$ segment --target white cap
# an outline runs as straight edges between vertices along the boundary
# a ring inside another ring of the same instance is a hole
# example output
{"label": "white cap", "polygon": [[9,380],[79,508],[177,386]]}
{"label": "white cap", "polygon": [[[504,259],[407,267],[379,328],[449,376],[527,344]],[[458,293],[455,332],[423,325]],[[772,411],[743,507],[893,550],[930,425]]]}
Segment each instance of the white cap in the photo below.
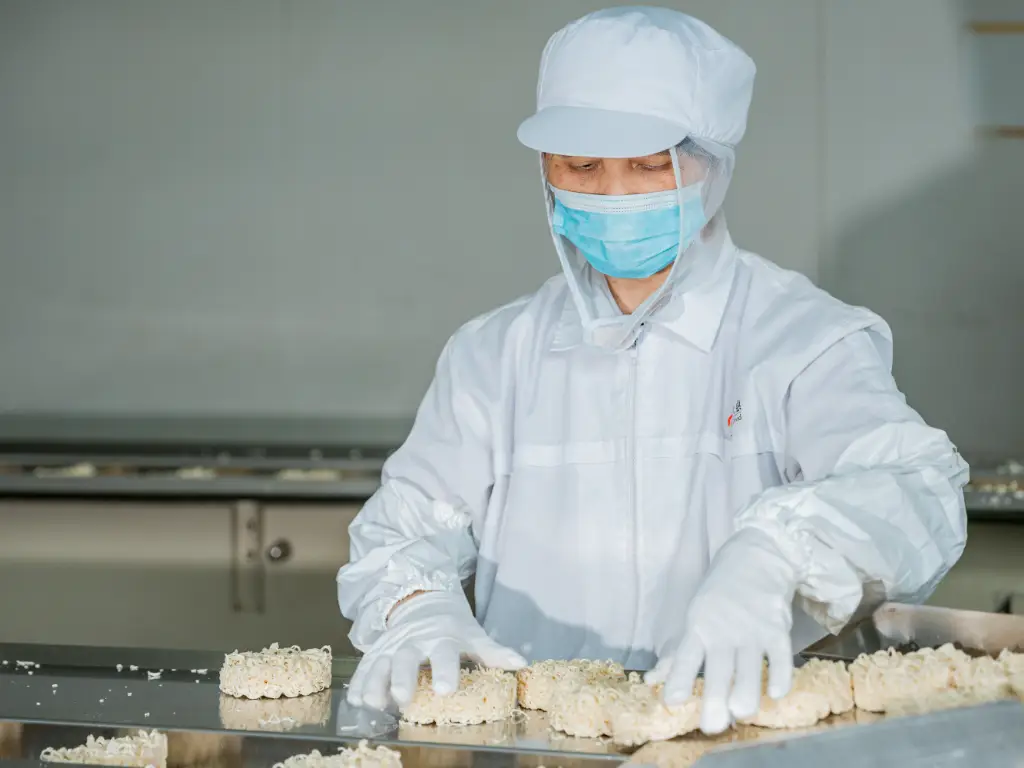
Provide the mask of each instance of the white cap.
{"label": "white cap", "polygon": [[637,157],[664,151],[688,136],[732,147],[739,142],[745,131],[756,66],[743,50],[699,20],[674,10],[645,7],[621,7],[594,12],[566,26],[551,37],[542,55],[537,93],[537,112],[520,125],[517,138],[531,149],[557,154],[596,157]]}

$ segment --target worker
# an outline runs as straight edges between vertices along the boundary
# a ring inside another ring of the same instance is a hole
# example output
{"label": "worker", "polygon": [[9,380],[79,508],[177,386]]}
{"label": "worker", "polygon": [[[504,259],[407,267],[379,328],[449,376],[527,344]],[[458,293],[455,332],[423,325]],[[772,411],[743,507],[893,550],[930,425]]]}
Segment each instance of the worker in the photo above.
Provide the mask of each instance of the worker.
{"label": "worker", "polygon": [[[779,698],[791,687],[794,652],[884,600],[922,602],[957,560],[967,541],[962,489],[969,470],[944,432],[929,427],[906,403],[891,375],[892,337],[886,322],[866,309],[846,305],[800,277],[740,248],[732,242],[722,209],[752,95],[755,65],[739,47],[697,19],[666,9],[631,7],[594,12],[556,32],[542,53],[536,112],[519,127],[519,141],[539,153],[549,225],[562,273],[528,295],[469,322],[448,341],[406,443],[388,459],[380,488],[350,525],[351,558],[337,576],[340,611],[353,621],[351,641],[364,655],[348,689],[351,704],[382,708],[411,699],[421,663],[430,663],[434,690],[444,694],[457,688],[460,655],[507,670],[541,659],[606,658],[646,673],[670,705],[686,701],[703,669],[702,730],[715,734],[759,709],[763,664],[768,661],[768,695]],[[475,614],[462,586],[472,580]],[[778,227],[799,227],[796,210]]]}

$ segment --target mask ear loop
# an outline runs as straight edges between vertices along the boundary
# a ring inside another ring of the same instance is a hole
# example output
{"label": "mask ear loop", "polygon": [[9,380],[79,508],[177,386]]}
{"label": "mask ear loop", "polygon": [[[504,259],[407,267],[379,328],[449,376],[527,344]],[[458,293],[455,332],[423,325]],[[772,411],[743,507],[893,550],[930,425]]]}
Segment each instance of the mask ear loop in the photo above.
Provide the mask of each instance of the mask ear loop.
{"label": "mask ear loop", "polygon": [[[638,322],[644,322],[648,316],[654,313],[666,303],[674,283],[677,270],[684,269],[680,265],[689,246],[680,238],[676,255],[669,273],[662,285],[640,306],[635,314],[643,318]],[[680,234],[685,230],[685,204],[684,187],[677,146],[670,147],[669,151],[676,187],[677,204],[679,209],[679,218]]]}
{"label": "mask ear loop", "polygon": [[705,221],[699,232],[687,241],[681,237],[686,231],[687,220],[685,216],[686,200],[684,190],[694,185],[684,185],[679,154],[681,144],[669,149],[676,183],[680,218],[680,230],[681,236],[676,259],[668,277],[662,287],[670,293],[675,285],[690,278],[695,272],[704,272],[708,266],[702,263],[706,260],[702,252],[708,250],[717,251],[721,240],[711,228],[712,217],[708,217],[706,211],[706,197],[711,181],[709,168],[704,179],[694,184],[700,184],[700,201]]}
{"label": "mask ear loop", "polygon": [[[544,195],[545,209],[549,232],[564,273],[568,276],[576,273],[566,251],[563,238],[555,230],[553,221],[554,203],[554,198],[547,181],[543,153],[538,153],[542,186]],[[568,286],[574,302],[578,311],[584,328],[586,328],[593,323],[594,319],[577,280],[567,279]]]}
{"label": "mask ear loop", "polygon": [[[678,153],[678,146],[673,146],[670,150],[670,155],[676,187],[676,191],[680,214],[680,232],[684,231],[684,202],[683,189],[684,187]],[[684,249],[682,239],[681,239],[678,249],[676,261],[680,258]]]}
{"label": "mask ear loop", "polygon": [[[569,278],[567,282],[573,301],[578,311],[586,340],[598,347],[610,351],[619,351],[632,345],[645,318],[636,313],[603,324],[594,316],[577,280]],[[540,169],[549,232],[561,265],[567,277],[573,275],[582,278],[573,267],[562,236],[555,231],[553,222],[554,204],[554,197],[547,182],[543,153],[539,153]]]}
{"label": "mask ear loop", "polygon": [[676,187],[676,192],[679,212],[680,241],[677,247],[677,253],[672,268],[668,277],[662,285],[663,289],[667,287],[671,281],[673,276],[683,258],[684,254],[688,247],[682,239],[682,234],[685,230],[685,201],[683,192],[684,186],[678,152],[678,145],[670,147],[670,155]]}

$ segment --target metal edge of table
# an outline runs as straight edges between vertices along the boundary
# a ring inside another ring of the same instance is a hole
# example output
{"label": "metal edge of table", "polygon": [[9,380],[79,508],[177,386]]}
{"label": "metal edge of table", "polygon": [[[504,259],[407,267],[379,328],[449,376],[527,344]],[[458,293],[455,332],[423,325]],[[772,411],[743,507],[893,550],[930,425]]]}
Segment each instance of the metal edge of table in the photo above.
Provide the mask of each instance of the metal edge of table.
{"label": "metal edge of table", "polygon": [[134,414],[99,414],[91,415],[51,412],[0,412],[0,446],[33,446],[45,448],[52,446],[224,446],[307,447],[350,446],[391,446],[400,444],[407,436],[413,424],[412,416],[271,416],[241,413],[234,415],[192,414],[156,415]]}
{"label": "metal edge of table", "polygon": [[135,478],[114,476],[86,478],[40,478],[32,476],[0,475],[0,497],[15,498],[57,497],[66,498],[151,498],[222,499],[252,498],[265,499],[310,499],[321,500],[344,499],[368,499],[379,487],[379,479],[355,479],[339,481],[294,481],[267,479],[221,478],[206,480],[192,480],[177,478]]}
{"label": "metal edge of table", "polygon": [[[43,498],[164,499],[184,498],[192,500],[246,498],[297,500],[367,499],[380,487],[379,474],[375,472],[364,477],[354,477],[335,481],[268,478],[224,477],[205,479],[193,479],[168,476],[128,476],[104,475],[85,478],[63,477],[40,477],[33,475],[0,474],[0,497],[24,499]],[[983,522],[1024,523],[1024,501],[1011,498],[1004,494],[984,494],[973,492],[965,494],[968,520]]]}
{"label": "metal edge of table", "polygon": [[157,447],[147,451],[57,452],[5,452],[0,447],[0,467],[57,469],[88,463],[100,468],[144,470],[150,477],[156,469],[167,472],[196,466],[215,471],[273,471],[285,469],[326,469],[346,472],[379,474],[388,456],[395,448],[379,449],[355,448],[346,449],[343,456],[311,449],[304,449],[285,454],[275,454],[259,448],[250,448],[233,453],[193,452],[166,452]]}
{"label": "metal edge of table", "polygon": [[[168,766],[192,766],[199,768],[270,768],[292,757],[316,750],[327,757],[345,746],[355,746],[354,742],[308,739],[298,741],[279,734],[254,733],[205,734],[192,731],[164,731],[168,737]],[[550,761],[552,755],[506,750],[483,750],[442,744],[424,746],[412,745],[390,745],[390,749],[398,749],[404,768],[437,768],[441,766],[464,766],[468,768],[539,768]],[[47,747],[75,747],[85,742],[88,736],[114,737],[123,734],[123,729],[91,726],[55,724],[27,724],[18,735],[17,743],[0,752],[0,767],[5,768],[52,768],[54,764],[39,760],[39,754]],[[558,764],[567,768],[588,768],[622,764],[622,757],[602,755],[573,755],[558,760]],[[188,739],[199,735],[200,740]]]}
{"label": "metal edge of table", "polygon": [[851,662],[862,653],[871,653],[913,642],[925,647],[934,647],[947,643],[960,643],[963,647],[995,655],[1004,649],[1017,650],[1024,649],[1024,617],[1011,614],[955,609],[938,606],[885,603],[862,619],[853,622],[836,635],[829,635],[808,647],[800,655],[806,658],[818,658]]}

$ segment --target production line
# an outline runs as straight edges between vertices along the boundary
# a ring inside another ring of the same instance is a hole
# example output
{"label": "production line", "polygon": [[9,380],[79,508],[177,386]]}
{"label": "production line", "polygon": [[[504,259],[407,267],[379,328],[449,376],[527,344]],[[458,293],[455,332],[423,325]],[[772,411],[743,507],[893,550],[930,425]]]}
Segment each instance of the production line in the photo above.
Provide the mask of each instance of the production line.
{"label": "production line", "polygon": [[366,499],[377,489],[384,460],[404,439],[410,425],[403,419],[224,419],[168,418],[163,419],[32,417],[0,417],[0,496],[24,498],[55,498],[234,499],[314,501]]}
{"label": "production line", "polygon": [[[857,764],[877,752],[870,765],[892,765],[891,755],[900,755],[900,765],[970,764],[974,768],[990,765],[1020,765],[1024,759],[1024,706],[1014,700],[898,718],[857,710],[829,718],[810,728],[776,731],[741,725],[716,738],[697,733],[637,747],[620,747],[607,738],[575,738],[553,731],[545,713],[520,711],[505,721],[463,726],[412,725],[392,713],[350,707],[344,691],[356,667],[356,658],[333,658],[330,688],[303,697],[249,700],[221,694],[220,667],[225,657],[216,653],[13,645],[0,645],[0,758],[35,761],[46,748],[72,747],[84,743],[87,736],[117,736],[139,729],[169,734],[169,765],[269,766],[315,749],[326,755],[364,740],[398,750],[404,766],[581,766],[628,763],[679,766],[813,765],[824,759],[837,766]],[[857,655],[885,649],[927,647],[953,642],[973,654],[996,654],[1004,649],[1024,650],[1024,617],[888,605],[867,620],[806,650],[805,657],[852,661]],[[860,762],[848,762],[852,750]]]}
{"label": "production line", "polygon": [[[661,766],[815,765],[827,761],[841,767],[844,754],[878,750],[872,765],[886,765],[892,755],[900,755],[899,765],[931,765],[961,753],[971,766],[1009,765],[1006,755],[1024,754],[1024,708],[1010,701],[899,719],[857,710],[833,716],[809,728],[779,731],[742,725],[714,738],[698,733],[637,747],[619,747],[607,738],[577,738],[553,731],[544,712],[524,712],[505,722],[466,726],[413,725],[387,713],[350,707],[344,693],[358,660],[335,657],[331,688],[314,695],[274,701],[249,701],[222,695],[218,687],[219,653],[162,650],[0,645],[0,715],[0,757],[7,766],[38,759],[44,749],[82,745],[90,735],[112,737],[143,729],[169,734],[169,765],[269,766],[315,749],[326,755],[363,739],[398,750],[404,766],[580,766],[648,762]],[[351,425],[336,425],[330,439],[299,430],[289,439],[264,440],[259,434],[236,435],[228,428],[176,424],[161,442],[143,442],[135,436],[161,433],[150,425],[61,425],[62,434],[0,445],[0,494],[14,497],[219,499],[363,500],[378,487],[381,464],[401,440],[403,427],[366,427],[379,437],[369,442]],[[890,606],[838,636],[808,649],[806,656],[847,661],[889,646],[937,647],[948,641],[996,655],[1002,648],[1024,649],[1024,617]],[[1010,520],[1024,504],[1010,463],[978,475],[965,494],[969,510]]]}
{"label": "production line", "polygon": [[[403,442],[411,425],[404,419],[330,419],[311,421],[296,419],[133,419],[0,416],[0,497],[33,498],[243,499],[304,501],[365,500],[378,488],[384,460]],[[963,495],[970,518],[1011,522],[1024,520],[1024,464],[1010,459],[990,468],[975,468]]]}
{"label": "production line", "polygon": [[983,469],[972,470],[971,481],[964,489],[965,504],[973,519],[987,519],[1010,522],[1016,520],[1024,519],[1024,465],[1015,459],[1000,464],[994,469]]}

